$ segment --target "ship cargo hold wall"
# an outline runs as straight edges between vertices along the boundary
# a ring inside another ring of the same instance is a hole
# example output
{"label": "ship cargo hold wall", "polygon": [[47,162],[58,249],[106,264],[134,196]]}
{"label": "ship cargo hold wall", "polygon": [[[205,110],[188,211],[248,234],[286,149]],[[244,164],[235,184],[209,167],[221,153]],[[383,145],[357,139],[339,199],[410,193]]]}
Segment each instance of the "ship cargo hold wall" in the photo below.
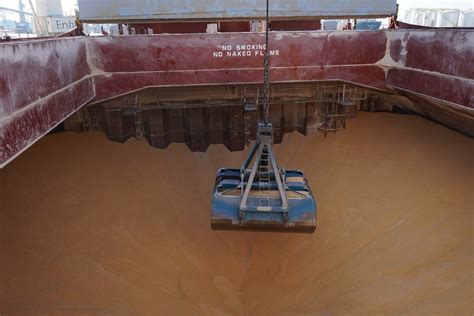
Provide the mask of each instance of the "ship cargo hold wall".
{"label": "ship cargo hold wall", "polygon": [[[6,71],[0,73],[0,168],[5,165],[84,105],[106,101],[148,88],[168,87],[257,85],[262,83],[262,57],[257,48],[264,43],[264,35],[257,33],[226,33],[220,34],[194,34],[53,39],[0,44],[0,67]],[[474,109],[474,55],[472,51],[474,31],[469,29],[449,29],[445,30],[417,30],[318,32],[273,32],[270,37],[273,53],[271,60],[272,70],[270,76],[272,83],[296,83],[332,81],[356,85],[392,96],[404,97],[402,104],[405,108],[470,135],[474,135],[473,125]]]}

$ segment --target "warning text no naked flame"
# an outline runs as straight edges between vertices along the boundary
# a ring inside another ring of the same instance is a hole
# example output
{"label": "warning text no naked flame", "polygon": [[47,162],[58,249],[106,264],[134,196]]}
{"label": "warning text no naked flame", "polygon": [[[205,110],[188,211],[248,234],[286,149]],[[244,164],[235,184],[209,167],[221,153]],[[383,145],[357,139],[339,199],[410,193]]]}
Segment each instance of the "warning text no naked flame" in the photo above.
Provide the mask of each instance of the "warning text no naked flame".
{"label": "warning text no naked flame", "polygon": [[[244,57],[261,56],[265,56],[266,44],[243,44],[241,45],[222,45],[218,51],[213,51],[213,58],[232,57]],[[280,50],[270,50],[269,52],[270,56],[280,56]]]}

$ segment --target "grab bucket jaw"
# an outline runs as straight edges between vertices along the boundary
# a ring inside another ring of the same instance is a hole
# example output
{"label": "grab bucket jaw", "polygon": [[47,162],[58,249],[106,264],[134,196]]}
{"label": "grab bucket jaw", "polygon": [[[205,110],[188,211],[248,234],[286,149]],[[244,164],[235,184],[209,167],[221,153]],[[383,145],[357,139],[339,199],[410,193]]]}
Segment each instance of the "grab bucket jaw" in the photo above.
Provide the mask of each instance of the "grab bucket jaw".
{"label": "grab bucket jaw", "polygon": [[[249,199],[250,206],[243,212],[240,208],[241,201],[240,176],[240,170],[223,168],[218,171],[212,199],[211,226],[213,230],[233,230],[266,231],[313,233],[316,228],[316,204],[306,179],[301,171],[286,171],[287,179],[287,198],[288,202],[287,219],[283,209],[278,206],[279,203],[276,190],[270,190],[266,192],[266,196],[262,197],[261,192],[255,187]],[[269,202],[269,206],[254,206],[261,202],[262,198]],[[247,180],[250,174],[247,172],[245,177]]]}
{"label": "grab bucket jaw", "polygon": [[[257,141],[243,165],[240,169],[221,168],[217,174],[212,198],[211,227],[215,230],[242,230],[298,232],[313,233],[316,228],[316,203],[306,179],[302,171],[296,170],[286,171],[278,167],[272,148],[272,125],[260,123],[257,135]],[[253,165],[251,169],[248,168],[253,160]]]}

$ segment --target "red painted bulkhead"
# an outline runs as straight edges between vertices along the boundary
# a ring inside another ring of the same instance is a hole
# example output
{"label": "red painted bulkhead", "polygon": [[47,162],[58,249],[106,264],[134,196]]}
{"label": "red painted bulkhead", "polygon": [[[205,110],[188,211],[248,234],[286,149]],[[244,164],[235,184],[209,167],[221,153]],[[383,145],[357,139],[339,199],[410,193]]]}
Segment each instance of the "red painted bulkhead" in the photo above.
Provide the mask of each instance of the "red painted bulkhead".
{"label": "red painted bulkhead", "polygon": [[[101,101],[148,87],[202,85],[258,84],[262,81],[263,52],[258,45],[264,45],[264,33],[222,33],[218,34],[187,34],[140,36],[62,38],[0,44],[0,168],[83,105]],[[349,31],[341,32],[272,32],[270,36],[271,50],[271,82],[345,81],[389,94],[401,94],[418,100],[422,99],[432,107],[431,117],[437,119],[438,104],[450,109],[453,116],[460,115],[472,118],[474,89],[474,59],[472,47],[474,31],[462,29],[428,30]],[[474,130],[464,127],[451,126],[474,136]]]}

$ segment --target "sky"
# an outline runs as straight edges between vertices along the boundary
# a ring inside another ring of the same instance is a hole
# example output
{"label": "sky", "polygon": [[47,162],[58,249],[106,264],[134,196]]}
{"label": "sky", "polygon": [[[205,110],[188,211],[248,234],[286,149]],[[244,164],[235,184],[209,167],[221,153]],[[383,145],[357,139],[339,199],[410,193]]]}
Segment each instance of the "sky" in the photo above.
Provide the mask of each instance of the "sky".
{"label": "sky", "polygon": [[[62,4],[63,11],[67,13],[68,14],[73,14],[74,12],[75,5],[77,2],[77,0],[61,0]],[[18,0],[0,0],[0,7],[5,7],[14,9],[18,9]],[[23,4],[25,5],[25,10],[29,12],[31,12],[31,10],[29,4],[29,0],[23,0]],[[34,6],[35,4],[36,6],[36,0],[31,0]]]}
{"label": "sky", "polygon": [[[444,9],[442,8],[458,9],[465,10],[474,8],[474,0],[398,0],[399,5],[399,16],[403,17],[404,13],[407,9],[414,8],[437,8]],[[62,0],[62,6],[64,11],[69,14],[74,12],[75,2],[76,4],[77,0]],[[0,0],[0,7],[6,7],[13,8],[17,9],[18,4],[18,0]],[[30,11],[28,3],[28,0],[23,0],[23,2],[26,6],[26,10]],[[33,4],[37,1],[32,0]]]}

